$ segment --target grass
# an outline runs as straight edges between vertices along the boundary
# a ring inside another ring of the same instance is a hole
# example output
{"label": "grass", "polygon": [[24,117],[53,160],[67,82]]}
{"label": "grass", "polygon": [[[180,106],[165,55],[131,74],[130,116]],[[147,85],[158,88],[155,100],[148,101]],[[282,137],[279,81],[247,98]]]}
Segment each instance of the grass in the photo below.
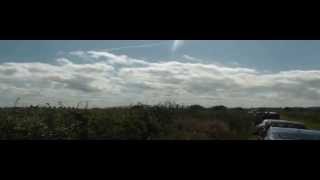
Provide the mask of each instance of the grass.
{"label": "grass", "polygon": [[310,108],[298,108],[300,109],[294,108],[296,109],[282,110],[281,113],[281,118],[284,119],[295,121],[298,121],[304,123],[307,127],[308,128],[313,129],[320,130],[320,112],[318,109]]}
{"label": "grass", "polygon": [[186,140],[191,139],[247,139],[251,137],[253,117],[252,117],[242,109],[230,109],[220,106],[209,108],[205,108],[198,105],[190,106],[183,106],[173,103],[166,103],[157,105],[150,106],[139,104],[133,106],[121,107],[84,109],[60,107],[32,107],[20,108],[16,107],[10,108],[0,108],[0,139],[98,139],[135,139],[139,140],[162,139]]}

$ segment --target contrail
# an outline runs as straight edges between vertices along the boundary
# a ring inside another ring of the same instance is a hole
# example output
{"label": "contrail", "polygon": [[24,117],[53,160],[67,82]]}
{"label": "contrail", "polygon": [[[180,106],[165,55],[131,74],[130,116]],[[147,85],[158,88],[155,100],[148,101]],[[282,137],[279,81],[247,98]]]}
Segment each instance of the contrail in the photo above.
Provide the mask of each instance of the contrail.
{"label": "contrail", "polygon": [[166,43],[166,44],[169,42],[158,42],[160,43],[155,43],[143,44],[137,45],[125,46],[121,47],[111,48],[105,49],[108,51],[114,51],[126,49],[139,48],[146,48],[151,47],[158,46],[162,45]]}
{"label": "contrail", "polygon": [[[154,43],[150,43],[135,45],[128,46],[114,47],[109,48],[105,49],[97,49],[94,51],[105,51],[109,52],[122,50],[126,49],[143,48],[148,48],[162,45],[170,43],[171,42],[165,41],[164,42]],[[86,53],[84,52],[86,51],[79,50],[77,51],[73,51],[68,54],[73,55],[80,56]]]}
{"label": "contrail", "polygon": [[184,41],[182,40],[174,40],[172,46],[171,50],[173,51],[171,52],[174,52],[178,50],[178,48],[180,48],[184,43]]}

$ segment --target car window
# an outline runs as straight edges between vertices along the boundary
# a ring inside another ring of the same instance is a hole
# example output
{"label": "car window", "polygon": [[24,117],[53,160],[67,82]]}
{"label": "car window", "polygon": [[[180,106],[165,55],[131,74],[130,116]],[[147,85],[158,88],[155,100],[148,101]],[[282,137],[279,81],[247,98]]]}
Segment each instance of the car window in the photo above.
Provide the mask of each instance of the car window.
{"label": "car window", "polygon": [[272,123],[271,126],[274,127],[286,127],[288,126],[284,123]]}
{"label": "car window", "polygon": [[289,124],[288,127],[292,128],[305,129],[304,125],[294,124]]}
{"label": "car window", "polygon": [[288,140],[320,140],[320,134],[313,133],[297,132],[282,132],[280,133],[276,133],[276,137],[279,139]]}
{"label": "car window", "polygon": [[292,133],[288,133],[280,132],[282,133],[277,133],[277,137],[280,139],[289,140],[296,140],[300,138],[298,134]]}

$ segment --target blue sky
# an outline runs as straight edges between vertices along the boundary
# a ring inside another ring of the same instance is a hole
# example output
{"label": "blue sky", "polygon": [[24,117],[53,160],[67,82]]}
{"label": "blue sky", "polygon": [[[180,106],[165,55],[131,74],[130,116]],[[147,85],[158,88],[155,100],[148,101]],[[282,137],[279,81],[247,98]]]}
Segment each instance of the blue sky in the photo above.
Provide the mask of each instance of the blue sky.
{"label": "blue sky", "polygon": [[195,103],[207,106],[221,104],[232,106],[311,106],[318,105],[320,94],[318,90],[320,67],[320,41],[290,41],[286,40],[250,41],[198,40],[194,41],[182,40],[131,40],[89,41],[85,40],[77,41],[58,40],[54,41],[45,40],[23,41],[19,40],[9,41],[0,40],[0,101],[2,106],[11,105],[14,98],[22,96],[21,104],[40,104],[46,101],[56,102],[61,100],[70,106],[78,101],[91,101],[93,105],[102,106],[122,105],[139,102],[152,103],[168,100],[173,100],[179,103],[191,104]]}
{"label": "blue sky", "polygon": [[[5,62],[12,61],[16,62],[39,61],[50,61],[63,53],[79,50],[99,50],[124,47],[123,49],[115,50],[111,52],[124,54],[136,58],[144,58],[152,60],[164,60],[173,59],[186,54],[209,61],[216,61],[222,63],[229,63],[236,62],[244,66],[253,67],[259,69],[265,69],[271,71],[277,71],[293,69],[309,69],[320,68],[318,61],[320,57],[320,41],[301,40],[293,41],[283,40],[271,41],[273,40],[257,41],[245,41],[241,40],[237,41],[229,41],[222,40],[206,41],[202,40],[194,41],[187,41],[175,52],[169,51],[172,47],[172,41],[131,40],[129,41],[120,40],[101,41],[89,41],[85,40],[79,41],[49,41],[45,40],[41,41],[37,40],[29,41],[14,40],[16,41],[0,41],[0,62]],[[138,45],[148,45],[149,44],[152,46],[140,47]]]}

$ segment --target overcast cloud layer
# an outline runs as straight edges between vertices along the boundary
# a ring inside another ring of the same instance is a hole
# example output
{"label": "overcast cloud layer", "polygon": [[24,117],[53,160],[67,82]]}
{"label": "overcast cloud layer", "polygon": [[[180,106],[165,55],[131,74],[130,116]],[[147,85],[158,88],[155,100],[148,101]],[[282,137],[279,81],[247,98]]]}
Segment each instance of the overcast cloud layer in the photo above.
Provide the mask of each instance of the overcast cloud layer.
{"label": "overcast cloud layer", "polygon": [[204,106],[220,105],[253,107],[258,106],[320,106],[320,70],[293,70],[267,74],[254,69],[216,64],[205,64],[200,60],[189,55],[185,55],[175,61],[153,62],[129,57],[125,55],[119,55],[104,51],[79,51],[70,53],[67,57],[56,59],[52,64],[35,62],[29,63],[0,63],[0,106],[12,106],[16,97],[21,97],[20,105],[41,104],[48,102],[55,105],[61,100],[65,105],[74,106],[81,101],[89,101],[90,106],[111,106],[126,105],[139,102],[154,104],[168,100],[184,104],[200,104]]}

